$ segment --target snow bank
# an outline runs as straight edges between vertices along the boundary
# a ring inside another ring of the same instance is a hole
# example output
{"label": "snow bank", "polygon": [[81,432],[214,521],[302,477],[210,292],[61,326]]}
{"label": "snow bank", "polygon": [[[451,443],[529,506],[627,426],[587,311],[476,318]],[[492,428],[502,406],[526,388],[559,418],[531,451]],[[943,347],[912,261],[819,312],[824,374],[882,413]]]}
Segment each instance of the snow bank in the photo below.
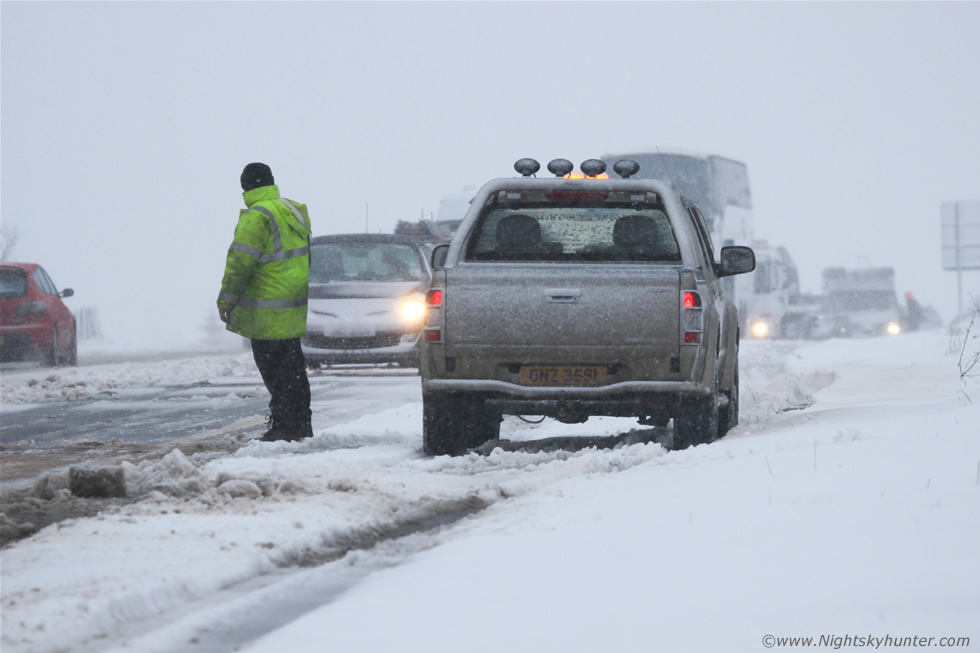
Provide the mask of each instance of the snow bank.
{"label": "snow bank", "polygon": [[8,404],[32,404],[89,399],[110,399],[124,393],[132,395],[142,389],[164,386],[186,385],[219,380],[255,379],[256,369],[250,352],[241,354],[168,360],[123,363],[64,368],[32,368],[3,371],[2,398],[5,411]]}
{"label": "snow bank", "polygon": [[[429,459],[421,454],[421,401],[395,404],[380,413],[343,418],[324,416],[315,439],[297,443],[249,443],[230,456],[185,456],[177,450],[159,461],[123,465],[128,490],[141,501],[97,516],[53,525],[3,551],[2,644],[6,651],[173,651],[207,640],[220,651],[252,644],[251,651],[305,650],[328,637],[331,648],[347,651],[403,650],[470,651],[529,650],[758,650],[762,635],[886,628],[965,634],[980,606],[980,571],[975,544],[980,534],[980,381],[960,378],[943,342],[925,333],[896,340],[743,344],[743,424],[720,442],[672,453],[653,442],[606,450],[506,451]],[[629,432],[636,421],[605,419],[580,425],[505,423],[501,436],[513,440]],[[195,376],[234,375],[241,359],[203,363]],[[156,373],[168,380],[189,372],[163,366]],[[507,628],[481,628],[473,638],[475,623],[506,623]],[[296,596],[313,597],[302,606],[289,603]]]}

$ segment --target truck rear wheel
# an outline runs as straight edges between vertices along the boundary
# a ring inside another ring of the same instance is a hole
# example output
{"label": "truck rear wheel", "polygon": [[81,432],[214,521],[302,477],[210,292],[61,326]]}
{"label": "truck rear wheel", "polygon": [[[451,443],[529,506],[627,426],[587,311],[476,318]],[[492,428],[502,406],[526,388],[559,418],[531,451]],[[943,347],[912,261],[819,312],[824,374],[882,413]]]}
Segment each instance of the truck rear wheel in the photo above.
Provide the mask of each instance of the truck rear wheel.
{"label": "truck rear wheel", "polygon": [[719,413],[717,395],[712,395],[708,397],[688,399],[682,402],[680,413],[674,418],[673,435],[673,450],[685,449],[695,445],[711,442],[718,437],[719,421]]}
{"label": "truck rear wheel", "polygon": [[428,455],[460,455],[466,453],[467,449],[478,447],[487,441],[499,438],[500,415],[486,409],[483,400],[465,396],[466,395],[423,395],[423,451]]}
{"label": "truck rear wheel", "polygon": [[718,438],[722,437],[738,424],[739,414],[739,376],[738,355],[736,351],[734,370],[734,378],[732,387],[726,394],[728,401],[726,407],[719,410],[719,419]]}

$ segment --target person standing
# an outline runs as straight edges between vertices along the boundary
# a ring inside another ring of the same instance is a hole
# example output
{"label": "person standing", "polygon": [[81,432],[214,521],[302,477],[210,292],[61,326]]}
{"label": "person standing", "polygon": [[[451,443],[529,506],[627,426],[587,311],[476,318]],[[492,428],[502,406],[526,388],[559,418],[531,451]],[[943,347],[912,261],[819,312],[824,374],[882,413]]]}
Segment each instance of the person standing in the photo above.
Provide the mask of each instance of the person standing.
{"label": "person standing", "polygon": [[228,250],[225,269],[217,302],[219,316],[229,330],[250,340],[254,359],[270,396],[270,429],[260,438],[265,441],[293,441],[312,436],[309,380],[300,341],[306,329],[309,275],[311,225],[307,208],[304,204],[281,197],[270,167],[263,163],[250,163],[244,167],[240,180],[246,209],[241,210],[232,243]]}

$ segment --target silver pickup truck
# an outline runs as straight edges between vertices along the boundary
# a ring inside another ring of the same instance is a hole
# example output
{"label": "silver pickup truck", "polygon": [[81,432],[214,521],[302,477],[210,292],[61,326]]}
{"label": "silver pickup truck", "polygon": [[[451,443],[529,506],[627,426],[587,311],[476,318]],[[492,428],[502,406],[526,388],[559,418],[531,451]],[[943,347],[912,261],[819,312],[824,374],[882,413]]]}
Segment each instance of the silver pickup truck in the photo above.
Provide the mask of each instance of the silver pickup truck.
{"label": "silver pickup truck", "polygon": [[427,296],[420,369],[423,395],[423,449],[428,455],[459,454],[498,437],[503,414],[547,416],[572,424],[599,415],[637,417],[642,424],[665,426],[673,419],[673,447],[682,448],[720,438],[738,422],[738,366],[739,320],[736,307],[725,293],[721,277],[752,271],[756,261],[750,247],[723,247],[717,262],[705,223],[697,207],[659,181],[630,179],[639,166],[625,159],[614,166],[621,178],[605,178],[605,163],[591,158],[580,166],[583,175],[572,175],[572,163],[558,158],[548,165],[555,178],[535,178],[539,163],[525,158],[514,164],[521,177],[491,180],[477,192],[451,243],[433,251],[434,278]]}

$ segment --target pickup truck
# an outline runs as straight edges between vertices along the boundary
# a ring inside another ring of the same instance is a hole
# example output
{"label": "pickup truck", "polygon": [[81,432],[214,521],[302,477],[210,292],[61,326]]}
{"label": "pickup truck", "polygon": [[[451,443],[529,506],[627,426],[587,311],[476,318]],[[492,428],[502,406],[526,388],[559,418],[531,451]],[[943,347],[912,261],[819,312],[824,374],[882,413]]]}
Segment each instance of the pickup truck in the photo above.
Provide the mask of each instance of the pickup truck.
{"label": "pickup truck", "polygon": [[423,402],[423,449],[428,455],[461,454],[499,436],[502,415],[547,416],[568,423],[583,422],[593,415],[637,417],[641,424],[665,426],[673,419],[673,449],[709,442],[723,435],[738,422],[738,369],[739,317],[733,301],[726,296],[721,277],[753,271],[756,259],[750,247],[724,246],[717,261],[700,209],[660,181],[630,178],[639,167],[634,161],[620,160],[614,167],[621,178],[607,178],[605,163],[593,158],[581,164],[579,176],[569,161],[557,158],[548,165],[555,178],[537,178],[538,162],[523,158],[514,165],[522,177],[494,179],[479,189],[450,244],[438,245],[432,253],[433,279],[426,301],[420,367]]}

